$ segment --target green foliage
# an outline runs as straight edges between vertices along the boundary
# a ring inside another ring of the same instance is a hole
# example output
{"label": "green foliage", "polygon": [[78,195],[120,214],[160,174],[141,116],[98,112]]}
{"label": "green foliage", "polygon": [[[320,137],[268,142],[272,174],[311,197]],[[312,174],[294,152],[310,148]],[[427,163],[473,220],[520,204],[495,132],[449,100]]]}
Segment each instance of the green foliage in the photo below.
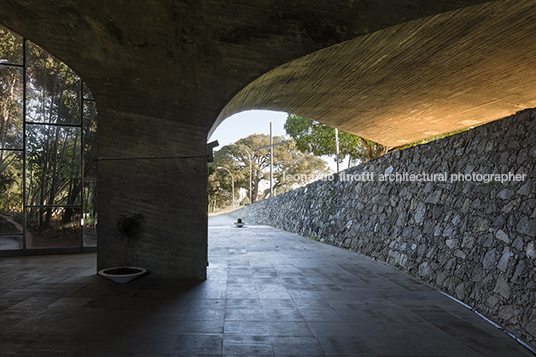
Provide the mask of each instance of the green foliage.
{"label": "green foliage", "polygon": [[22,62],[23,56],[22,50],[23,46],[23,41],[22,37],[15,34],[6,28],[0,26],[0,58],[7,59],[7,62],[10,63],[20,64]]}
{"label": "green foliage", "polygon": [[128,248],[133,248],[133,243],[141,237],[143,225],[145,218],[140,212],[128,215],[122,214],[117,217],[116,222],[116,231],[119,238],[119,246],[120,266],[123,267],[128,266]]}
{"label": "green foliage", "polygon": [[126,241],[127,244],[130,245],[137,239],[141,236],[142,229],[144,221],[144,216],[139,213],[135,213],[130,215],[120,214],[116,220],[116,231],[119,238],[121,242]]}
{"label": "green foliage", "polygon": [[[22,118],[23,98],[23,83],[22,70],[17,67],[2,66],[0,69],[0,149],[18,149],[22,148],[22,132],[23,122]],[[0,27],[0,56],[2,63],[22,63],[22,39],[5,28]],[[2,165],[1,158],[0,159],[0,165]]]}
{"label": "green foliage", "polygon": [[[286,131],[296,142],[297,147],[300,151],[318,156],[325,155],[332,156],[336,155],[336,150],[335,129],[331,127],[298,115],[289,114],[284,127]],[[350,162],[360,162],[369,160],[380,156],[386,153],[388,148],[382,145],[349,133],[341,131],[339,131],[339,155],[341,162],[343,158],[348,157]]]}
{"label": "green foliage", "polygon": [[[41,233],[51,228],[63,229],[79,219],[75,216],[85,212],[75,208],[58,208],[64,205],[73,206],[81,203],[82,194],[86,194],[86,211],[90,211],[89,206],[94,207],[95,184],[83,186],[81,176],[96,178],[95,162],[90,153],[95,152],[96,146],[96,109],[94,103],[83,102],[80,97],[81,91],[81,79],[67,66],[30,41],[26,41],[26,77],[23,76],[23,38],[0,25],[0,100],[0,212],[14,217],[22,215],[23,199],[23,186],[26,186],[26,205],[44,207],[27,210],[27,229],[33,233]],[[81,162],[82,134],[85,135],[84,166]],[[26,181],[23,182],[23,162],[26,163]],[[84,103],[84,121],[81,117],[81,103]],[[26,102],[24,103],[23,92],[26,88]],[[66,126],[51,126],[46,124],[60,124]],[[24,119],[27,122],[24,133]]]}
{"label": "green foliage", "polygon": [[14,178],[12,173],[0,173],[0,191],[2,192],[6,192],[9,187],[15,183],[15,178]]}
{"label": "green foliage", "polygon": [[80,120],[80,79],[67,65],[61,62],[36,45],[28,42],[28,55],[29,60],[28,69],[28,77],[27,88],[29,121],[49,123],[68,124],[77,124]]}
{"label": "green foliage", "polygon": [[[252,202],[256,201],[260,195],[259,185],[262,180],[269,180],[269,148],[257,150],[252,150],[269,144],[269,136],[262,134],[253,134],[234,143],[223,147],[214,154],[214,162],[209,165],[209,201],[212,211],[215,207],[222,207],[232,202],[231,185],[231,176],[224,170],[218,170],[217,167],[225,167],[233,173],[235,181],[235,197],[238,197],[238,192],[242,187],[248,191],[245,202],[249,202],[249,170],[251,161],[252,175]],[[328,173],[327,166],[324,161],[311,155],[304,154],[297,149],[295,144],[292,140],[287,144],[274,147],[273,152],[273,161],[274,189],[278,192],[286,192],[292,188],[293,183],[283,181],[283,174],[288,175],[300,174],[321,176]],[[285,137],[277,136],[273,138],[273,143],[285,141]]]}
{"label": "green foliage", "polygon": [[4,170],[3,173],[0,169],[0,213],[4,212],[10,214],[22,210],[22,194],[21,183],[22,179],[17,173],[12,170]]}
{"label": "green foliage", "polygon": [[[331,127],[297,115],[289,114],[284,126],[287,133],[294,139],[299,150],[306,153],[311,153],[318,156],[326,155],[331,156],[336,155],[335,133],[335,129]],[[339,131],[339,140],[340,158],[349,157],[350,162],[358,161],[367,161],[383,155],[390,152],[416,146],[449,136],[471,129],[472,127],[447,133],[394,148],[389,148],[380,144],[349,133]]]}
{"label": "green foliage", "polygon": [[238,218],[237,221],[237,223],[242,223],[242,219],[240,218]]}

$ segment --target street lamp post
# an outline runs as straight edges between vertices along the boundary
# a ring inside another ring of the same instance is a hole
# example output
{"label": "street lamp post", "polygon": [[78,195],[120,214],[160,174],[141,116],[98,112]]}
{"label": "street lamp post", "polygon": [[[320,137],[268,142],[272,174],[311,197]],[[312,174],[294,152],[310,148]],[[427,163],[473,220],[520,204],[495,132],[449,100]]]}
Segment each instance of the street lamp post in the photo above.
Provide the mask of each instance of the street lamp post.
{"label": "street lamp post", "polygon": [[245,150],[248,156],[249,160],[249,203],[252,204],[252,157],[248,150],[242,145],[240,143],[239,146]]}
{"label": "street lamp post", "polygon": [[230,173],[232,180],[232,203],[233,211],[235,208],[235,202],[234,185],[234,177],[231,171],[228,169],[224,167],[217,167],[217,169],[222,169],[228,171]]}
{"label": "street lamp post", "polygon": [[273,158],[273,147],[275,146],[282,145],[290,142],[288,141],[284,141],[274,144],[273,143],[273,132],[272,134],[273,125],[271,121],[270,123],[270,143],[271,144],[260,147],[255,148],[252,150],[258,150],[266,148],[270,148],[270,197],[273,197],[273,166],[272,162]]}
{"label": "street lamp post", "polygon": [[339,129],[335,128],[335,133],[336,151],[336,163],[337,173],[339,173],[339,141],[338,130]]}
{"label": "street lamp post", "polygon": [[274,197],[273,196],[273,124],[274,123],[270,122],[270,198]]}

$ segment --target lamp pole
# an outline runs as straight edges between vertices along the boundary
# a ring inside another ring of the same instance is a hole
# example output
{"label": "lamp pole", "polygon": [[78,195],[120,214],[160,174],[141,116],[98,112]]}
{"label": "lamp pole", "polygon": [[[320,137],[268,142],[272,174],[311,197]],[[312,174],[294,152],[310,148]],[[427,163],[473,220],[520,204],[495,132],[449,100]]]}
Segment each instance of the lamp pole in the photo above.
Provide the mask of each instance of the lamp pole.
{"label": "lamp pole", "polygon": [[337,173],[339,173],[339,143],[338,130],[339,129],[335,128],[335,132],[336,150],[336,161]]}
{"label": "lamp pole", "polygon": [[252,157],[248,150],[242,145],[240,143],[239,146],[245,150],[248,156],[249,160],[249,201],[251,205],[252,203]]}
{"label": "lamp pole", "polygon": [[224,167],[217,167],[217,169],[222,169],[228,171],[230,173],[232,180],[232,203],[233,211],[235,208],[235,203],[234,186],[234,177],[231,171],[228,169]]}
{"label": "lamp pole", "polygon": [[274,123],[270,122],[270,197],[273,197],[273,124]]}
{"label": "lamp pole", "polygon": [[266,148],[270,148],[270,197],[274,196],[273,195],[273,166],[272,162],[273,158],[273,147],[276,146],[286,144],[290,142],[288,141],[284,141],[277,143],[273,144],[272,129],[272,122],[270,122],[270,144],[265,146],[259,147],[253,149],[254,151]]}

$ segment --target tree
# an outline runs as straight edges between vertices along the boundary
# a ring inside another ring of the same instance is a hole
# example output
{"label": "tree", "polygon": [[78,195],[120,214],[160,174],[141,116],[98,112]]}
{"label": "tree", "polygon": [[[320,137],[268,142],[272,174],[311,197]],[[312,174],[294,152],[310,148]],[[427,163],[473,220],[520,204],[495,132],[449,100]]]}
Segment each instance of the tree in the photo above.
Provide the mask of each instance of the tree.
{"label": "tree", "polygon": [[[232,201],[231,188],[231,178],[227,172],[223,170],[218,170],[216,165],[210,164],[209,167],[208,187],[209,203],[209,207],[210,211],[215,212],[218,207],[223,207],[227,205],[227,203]],[[235,195],[237,190],[235,185]],[[215,160],[214,162],[219,162],[219,160]]]}
{"label": "tree", "polygon": [[[26,216],[26,229],[37,237],[42,233],[49,238],[57,232],[82,231],[77,222],[81,222],[82,214],[93,210],[96,181],[96,108],[94,102],[85,100],[88,89],[83,92],[81,79],[66,65],[36,45],[0,26],[0,213],[19,218],[20,224]],[[23,210],[23,192],[25,192],[25,203],[28,210]]]}
{"label": "tree", "polygon": [[[289,114],[284,127],[286,131],[296,142],[297,148],[304,153],[309,153],[319,156],[326,155],[331,156],[336,155],[335,129],[331,127],[298,115]],[[348,157],[349,163],[356,161],[367,161],[383,155],[388,152],[388,147],[382,145],[366,139],[343,131],[339,131],[339,148],[341,158]]]}
{"label": "tree", "polygon": [[[8,213],[22,210],[22,158],[19,150],[23,147],[23,136],[22,132],[23,124],[22,116],[23,100],[23,82],[22,69],[17,67],[1,66],[0,71],[0,212]],[[5,28],[0,27],[0,52],[2,58],[0,63],[22,63],[22,39]]]}
{"label": "tree", "polygon": [[[269,136],[262,134],[253,134],[234,143],[223,147],[214,154],[214,161],[209,168],[209,196],[211,204],[221,204],[232,199],[231,190],[231,177],[226,171],[217,169],[217,167],[225,167],[233,172],[236,192],[241,188],[245,188],[248,193],[246,197],[249,197],[249,174],[250,156],[252,167],[252,202],[256,202],[260,194],[259,185],[261,181],[269,179],[269,148],[257,150],[252,150],[269,144]],[[304,154],[297,149],[293,140],[286,144],[274,147],[273,152],[273,170],[274,180],[273,189],[282,192],[291,189],[296,182],[292,180],[284,180],[288,176],[298,174],[311,177],[324,175],[328,173],[326,163],[322,160],[311,155]],[[280,135],[273,138],[274,143],[282,142],[286,139]]]}
{"label": "tree", "polygon": [[[27,136],[27,158],[28,176],[30,180],[27,204],[39,206],[37,221],[40,233],[50,227],[53,214],[59,210],[50,206],[72,204],[79,199],[81,180],[80,155],[81,135],[80,128],[69,126],[51,126],[42,124],[62,124],[67,125],[80,123],[80,80],[72,70],[63,63],[57,60],[36,45],[29,43],[28,48],[29,65],[28,70],[27,93],[27,121],[39,124],[26,126]],[[72,208],[61,209],[63,224],[69,223],[73,213]]]}
{"label": "tree", "polygon": [[[335,138],[335,129],[326,125],[320,123],[294,114],[289,114],[284,126],[287,133],[294,139],[299,150],[306,153],[311,153],[318,156],[326,155],[331,156],[336,155]],[[349,156],[349,165],[355,161],[367,161],[378,157],[390,152],[396,151],[427,143],[465,131],[474,128],[474,126],[468,128],[462,129],[421,140],[400,146],[391,148],[349,133],[339,131],[339,145],[341,157]]]}

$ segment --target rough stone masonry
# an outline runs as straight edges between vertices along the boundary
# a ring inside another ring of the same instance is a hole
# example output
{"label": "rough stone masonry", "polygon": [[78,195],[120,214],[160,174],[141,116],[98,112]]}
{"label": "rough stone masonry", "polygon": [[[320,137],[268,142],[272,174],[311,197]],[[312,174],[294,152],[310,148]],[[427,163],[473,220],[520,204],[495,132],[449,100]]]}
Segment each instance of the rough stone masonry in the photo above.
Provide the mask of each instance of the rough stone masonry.
{"label": "rough stone masonry", "polygon": [[529,109],[508,117],[441,140],[395,152],[279,196],[248,206],[234,213],[247,221],[269,225],[373,257],[417,277],[462,301],[531,345],[536,347],[536,200],[534,188],[536,174],[536,109]]}

